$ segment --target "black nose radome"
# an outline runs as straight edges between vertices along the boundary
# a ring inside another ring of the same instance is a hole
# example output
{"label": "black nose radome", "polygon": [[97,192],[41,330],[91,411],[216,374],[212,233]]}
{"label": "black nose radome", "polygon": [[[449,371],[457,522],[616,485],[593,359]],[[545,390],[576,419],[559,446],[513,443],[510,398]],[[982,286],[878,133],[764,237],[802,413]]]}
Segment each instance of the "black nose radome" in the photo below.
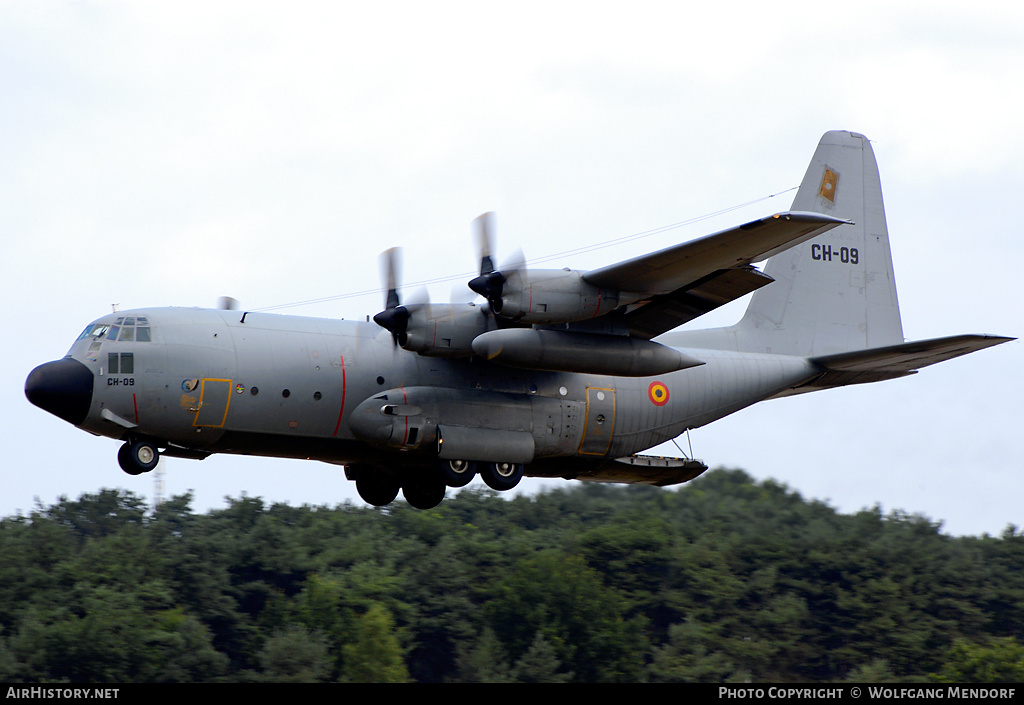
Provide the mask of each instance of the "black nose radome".
{"label": "black nose radome", "polygon": [[83,364],[71,358],[66,358],[56,361],[48,362],[35,368],[28,376],[25,386],[25,393],[31,403],[77,426],[85,420],[91,404],[94,378],[92,372]]}

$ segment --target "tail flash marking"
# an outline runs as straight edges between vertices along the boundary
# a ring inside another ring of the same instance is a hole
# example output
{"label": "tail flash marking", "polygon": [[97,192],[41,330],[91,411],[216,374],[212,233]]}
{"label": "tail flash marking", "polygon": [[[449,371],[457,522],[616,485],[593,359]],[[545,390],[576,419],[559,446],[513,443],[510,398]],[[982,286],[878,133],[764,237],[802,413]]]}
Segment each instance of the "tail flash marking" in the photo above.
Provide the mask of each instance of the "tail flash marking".
{"label": "tail flash marking", "polygon": [[821,183],[819,194],[822,198],[833,204],[835,203],[836,192],[838,183],[839,174],[831,169],[826,167]]}

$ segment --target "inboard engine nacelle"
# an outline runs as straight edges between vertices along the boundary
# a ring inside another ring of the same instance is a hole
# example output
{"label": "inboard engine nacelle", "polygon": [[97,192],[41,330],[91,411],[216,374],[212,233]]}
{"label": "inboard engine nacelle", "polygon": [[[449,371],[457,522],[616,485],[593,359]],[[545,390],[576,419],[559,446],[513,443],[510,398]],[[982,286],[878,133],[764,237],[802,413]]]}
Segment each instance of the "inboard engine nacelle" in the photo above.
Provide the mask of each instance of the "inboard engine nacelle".
{"label": "inboard engine nacelle", "polygon": [[496,315],[522,323],[546,325],[571,322],[594,318],[607,314],[620,304],[620,292],[613,290],[604,290],[585,281],[583,272],[572,270],[535,270],[516,269],[508,271],[497,271],[482,275],[469,283],[470,288],[486,297]]}

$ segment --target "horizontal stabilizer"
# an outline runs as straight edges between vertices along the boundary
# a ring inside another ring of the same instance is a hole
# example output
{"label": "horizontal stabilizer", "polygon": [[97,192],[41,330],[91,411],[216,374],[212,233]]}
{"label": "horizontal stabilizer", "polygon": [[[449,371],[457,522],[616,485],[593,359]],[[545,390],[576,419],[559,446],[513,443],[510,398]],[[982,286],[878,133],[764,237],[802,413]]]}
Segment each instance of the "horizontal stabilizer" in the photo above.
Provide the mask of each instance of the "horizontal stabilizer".
{"label": "horizontal stabilizer", "polygon": [[985,335],[960,335],[949,337],[912,342],[858,351],[815,357],[810,361],[823,369],[825,374],[810,382],[787,393],[799,393],[834,387],[887,380],[914,374],[918,369],[1013,340],[1009,337]]}

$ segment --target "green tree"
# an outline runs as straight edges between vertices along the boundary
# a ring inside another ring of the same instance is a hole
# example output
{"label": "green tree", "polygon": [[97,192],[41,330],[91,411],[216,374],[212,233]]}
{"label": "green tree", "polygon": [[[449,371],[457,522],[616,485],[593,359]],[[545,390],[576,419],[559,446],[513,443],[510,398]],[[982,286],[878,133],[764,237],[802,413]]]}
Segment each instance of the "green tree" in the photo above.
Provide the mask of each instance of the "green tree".
{"label": "green tree", "polygon": [[396,634],[393,618],[383,605],[373,604],[357,621],[353,640],[343,646],[344,663],[343,674],[347,682],[401,683],[409,680],[408,670],[405,666],[402,649]]}
{"label": "green tree", "polygon": [[627,603],[616,590],[603,585],[598,573],[586,565],[582,558],[549,550],[518,560],[498,585],[494,586],[495,597],[486,610],[490,623],[515,660],[522,658],[540,633],[548,640],[561,662],[584,681],[634,681],[641,675],[643,632],[642,623],[625,618]]}
{"label": "green tree", "polygon": [[561,672],[561,664],[554,649],[543,635],[538,633],[528,650],[516,664],[512,671],[511,677],[515,682],[530,683],[561,683],[571,681],[572,673]]}
{"label": "green tree", "polygon": [[0,520],[0,680],[65,682],[249,680],[584,681],[588,682],[777,680],[808,681],[945,679],[963,681],[1020,680],[1024,626],[1024,537],[1012,526],[1001,537],[953,537],[941,534],[941,524],[920,516],[871,508],[847,516],[771,481],[756,482],[742,471],[717,469],[678,489],[585,484],[509,499],[487,489],[467,489],[426,513],[399,502],[385,510],[347,504],[334,507],[268,505],[258,498],[232,499],[223,509],[196,515],[187,494],[170,499],[152,512],[128,492],[107,490],[35,508],[30,514]]}
{"label": "green tree", "polygon": [[259,654],[259,662],[262,669],[259,677],[260,681],[303,683],[321,682],[328,679],[333,667],[333,661],[328,652],[327,640],[318,632],[308,630],[304,625],[294,624],[274,634],[267,640]]}
{"label": "green tree", "polygon": [[938,682],[957,683],[1024,683],[1024,648],[1011,637],[992,638],[987,644],[977,644],[959,638],[950,649],[940,670],[934,677]]}
{"label": "green tree", "polygon": [[459,681],[469,683],[503,683],[512,682],[512,677],[509,670],[503,648],[494,631],[485,626],[478,638],[458,647],[457,661]]}

